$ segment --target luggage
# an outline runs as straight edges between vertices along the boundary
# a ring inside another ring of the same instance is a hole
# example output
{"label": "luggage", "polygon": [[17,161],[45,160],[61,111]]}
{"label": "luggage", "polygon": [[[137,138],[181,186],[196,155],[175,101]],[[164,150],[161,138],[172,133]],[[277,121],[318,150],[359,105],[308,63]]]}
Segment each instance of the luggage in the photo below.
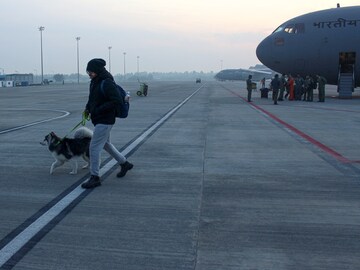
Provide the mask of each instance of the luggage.
{"label": "luggage", "polygon": [[261,88],[260,90],[261,94],[261,98],[268,98],[268,94],[269,90],[268,88]]}

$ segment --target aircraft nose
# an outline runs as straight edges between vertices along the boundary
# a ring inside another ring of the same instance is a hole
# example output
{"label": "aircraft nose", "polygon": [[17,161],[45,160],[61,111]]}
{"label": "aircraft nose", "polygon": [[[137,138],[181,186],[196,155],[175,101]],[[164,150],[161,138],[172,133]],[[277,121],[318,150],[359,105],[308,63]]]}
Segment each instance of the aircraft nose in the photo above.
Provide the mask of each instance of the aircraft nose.
{"label": "aircraft nose", "polygon": [[266,66],[268,66],[268,65],[271,60],[271,55],[272,57],[271,50],[271,39],[268,37],[267,37],[257,46],[256,53],[258,59]]}

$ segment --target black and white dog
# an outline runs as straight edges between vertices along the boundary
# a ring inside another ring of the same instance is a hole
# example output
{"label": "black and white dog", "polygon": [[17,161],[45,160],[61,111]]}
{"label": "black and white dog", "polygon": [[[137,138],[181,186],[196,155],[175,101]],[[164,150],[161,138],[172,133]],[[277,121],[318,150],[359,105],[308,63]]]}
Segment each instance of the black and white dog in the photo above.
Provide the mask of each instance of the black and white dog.
{"label": "black and white dog", "polygon": [[53,174],[54,170],[62,165],[66,162],[71,161],[72,170],[69,174],[77,174],[78,165],[76,160],[81,157],[88,163],[82,168],[87,168],[89,164],[89,147],[93,132],[89,129],[85,127],[81,127],[74,132],[74,138],[61,138],[57,136],[54,132],[52,132],[45,136],[44,142],[41,142],[42,145],[47,145],[49,150],[52,154],[56,161],[52,163],[50,170],[50,174]]}

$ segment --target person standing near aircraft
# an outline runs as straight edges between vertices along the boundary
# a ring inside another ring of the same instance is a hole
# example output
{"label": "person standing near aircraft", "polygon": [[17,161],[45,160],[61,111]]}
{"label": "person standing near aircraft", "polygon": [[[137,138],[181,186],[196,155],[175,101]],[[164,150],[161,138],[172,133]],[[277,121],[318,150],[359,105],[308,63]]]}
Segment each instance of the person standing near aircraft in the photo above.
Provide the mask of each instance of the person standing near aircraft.
{"label": "person standing near aircraft", "polygon": [[318,90],[319,94],[318,98],[319,98],[318,102],[324,102],[325,100],[325,84],[326,86],[327,80],[323,77],[318,75],[317,77],[318,85]]}
{"label": "person standing near aircraft", "polygon": [[303,93],[303,86],[304,82],[303,78],[299,75],[298,74],[295,80],[295,100],[301,100],[301,97]]}
{"label": "person standing near aircraft", "polygon": [[316,78],[314,76],[310,76],[310,79],[311,83],[309,93],[307,99],[307,101],[311,101],[312,103],[313,99],[313,93],[314,89],[318,88],[317,87],[317,85]]}
{"label": "person standing near aircraft", "polygon": [[265,87],[265,81],[266,81],[264,77],[263,80],[262,78],[260,82],[261,84],[261,89],[264,89]]}
{"label": "person standing near aircraft", "polygon": [[286,99],[287,99],[290,93],[289,81],[289,76],[286,76],[285,79],[285,87],[286,93],[284,97]]}
{"label": "person standing near aircraft", "polygon": [[277,73],[271,82],[271,86],[273,94],[273,97],[274,105],[277,105],[279,91],[281,82],[279,78],[279,76]]}
{"label": "person standing near aircraft", "polygon": [[280,91],[278,101],[283,101],[284,95],[286,84],[287,83],[286,80],[285,74],[282,74],[281,78],[280,76]]}
{"label": "person standing near aircraft", "polygon": [[311,86],[310,76],[306,76],[306,77],[303,84],[304,92],[303,97],[303,101],[307,101],[306,100],[309,95],[309,90]]}
{"label": "person standing near aircraft", "polygon": [[247,81],[246,79],[247,87],[248,94],[247,98],[248,102],[251,102],[252,86],[252,75],[249,75]]}
{"label": "person standing near aircraft", "polygon": [[293,101],[295,97],[294,88],[294,80],[292,76],[290,75],[292,74],[289,74],[287,84],[289,88],[289,100],[292,101]]}
{"label": "person standing near aircraft", "polygon": [[116,120],[116,107],[123,102],[121,97],[116,88],[116,86],[112,75],[105,69],[106,61],[102,59],[93,59],[88,62],[86,71],[91,79],[88,102],[87,102],[85,110],[83,114],[86,118],[90,115],[91,120],[94,126],[94,130],[89,149],[90,157],[90,172],[91,176],[88,181],[84,182],[81,187],[86,189],[93,188],[101,185],[101,181],[99,176],[100,166],[100,158],[102,149],[105,149],[120,165],[121,169],[117,176],[118,177],[124,177],[127,171],[133,169],[133,164],[129,163],[125,157],[110,143],[110,132]]}

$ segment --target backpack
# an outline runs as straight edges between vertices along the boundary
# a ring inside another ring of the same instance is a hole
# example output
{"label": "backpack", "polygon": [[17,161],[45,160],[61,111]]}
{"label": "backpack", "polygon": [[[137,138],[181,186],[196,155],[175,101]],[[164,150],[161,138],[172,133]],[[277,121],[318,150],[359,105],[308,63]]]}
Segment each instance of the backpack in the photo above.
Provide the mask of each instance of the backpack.
{"label": "backpack", "polygon": [[[120,85],[116,84],[117,83],[113,81],[119,94],[122,99],[122,104],[119,105],[116,109],[116,115],[114,115],[118,118],[127,118],[129,110],[130,105],[129,102],[128,94],[126,92]],[[100,86],[101,91],[104,95],[104,91],[103,86],[105,80],[102,80]]]}

